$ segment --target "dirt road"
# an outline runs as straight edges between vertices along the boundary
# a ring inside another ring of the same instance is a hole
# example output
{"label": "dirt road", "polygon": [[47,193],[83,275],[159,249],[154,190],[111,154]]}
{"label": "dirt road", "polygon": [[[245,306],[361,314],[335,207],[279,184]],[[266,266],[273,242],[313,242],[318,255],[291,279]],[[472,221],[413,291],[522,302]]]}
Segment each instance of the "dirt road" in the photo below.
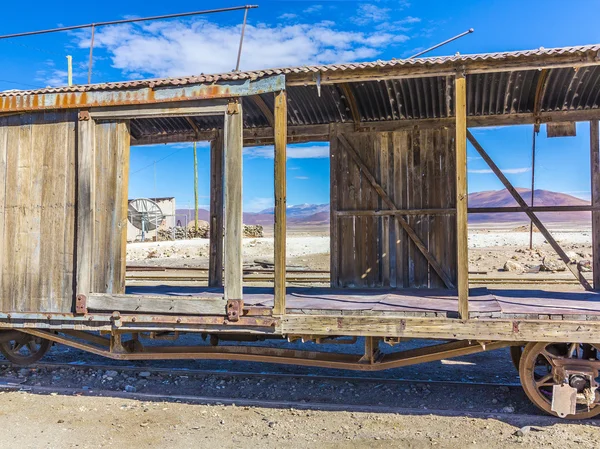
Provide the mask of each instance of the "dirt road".
{"label": "dirt road", "polygon": [[[600,428],[591,424],[558,423],[540,418],[525,419],[516,417],[508,421],[480,418],[426,415],[305,411],[227,406],[211,406],[158,402],[150,402],[98,397],[47,396],[24,393],[0,393],[0,424],[2,431],[1,448],[88,448],[107,447],[130,448],[304,448],[423,448],[430,447],[456,449],[473,448],[528,448],[549,447],[572,448],[596,448],[600,439]],[[519,427],[534,424],[523,436],[514,435]]]}

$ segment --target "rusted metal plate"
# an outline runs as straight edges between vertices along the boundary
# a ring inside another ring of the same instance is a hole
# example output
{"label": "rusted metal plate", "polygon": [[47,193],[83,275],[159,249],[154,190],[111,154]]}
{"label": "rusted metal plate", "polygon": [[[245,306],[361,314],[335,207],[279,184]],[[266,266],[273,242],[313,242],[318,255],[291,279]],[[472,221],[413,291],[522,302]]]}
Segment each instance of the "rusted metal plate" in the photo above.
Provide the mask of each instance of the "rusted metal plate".
{"label": "rusted metal plate", "polygon": [[554,385],[552,399],[551,410],[557,413],[559,417],[563,418],[569,415],[574,415],[576,411],[577,389],[574,388],[565,383],[560,385]]}
{"label": "rusted metal plate", "polygon": [[259,79],[254,81],[249,79],[216,84],[198,84],[182,86],[150,87],[134,87],[130,89],[74,92],[43,93],[26,93],[22,95],[6,96],[0,96],[0,112],[18,112],[55,109],[65,109],[144,104],[164,103],[191,100],[240,97],[279,91],[285,89],[285,75],[276,75]]}
{"label": "rusted metal plate", "polygon": [[559,137],[569,137],[576,136],[576,123],[571,121],[569,122],[555,122],[557,123],[550,122],[546,124],[547,136],[548,138]]}

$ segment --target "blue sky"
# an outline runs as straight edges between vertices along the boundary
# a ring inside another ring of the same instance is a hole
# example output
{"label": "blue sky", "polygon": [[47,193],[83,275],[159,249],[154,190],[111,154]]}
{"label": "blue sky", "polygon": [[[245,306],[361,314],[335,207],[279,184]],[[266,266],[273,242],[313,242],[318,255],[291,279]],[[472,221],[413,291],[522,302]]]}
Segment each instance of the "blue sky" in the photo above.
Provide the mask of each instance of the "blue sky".
{"label": "blue sky", "polygon": [[[241,69],[406,57],[472,27],[476,32],[429,54],[436,55],[501,51],[586,44],[600,42],[600,28],[597,23],[600,0],[566,2],[553,0],[539,1],[494,0],[461,2],[382,0],[369,2],[340,0],[320,1],[288,0],[272,1],[256,0],[260,8],[250,11]],[[93,82],[100,82],[126,79],[222,72],[234,68],[242,11],[190,19],[164,21],[141,25],[127,25],[100,29],[96,35]],[[66,84],[66,54],[73,55],[76,84],[87,80],[89,30],[0,41],[0,90],[29,88]],[[3,20],[2,34],[135,16],[146,16],[239,5],[244,3],[231,1],[180,1],[172,4],[151,0],[143,2],[103,1],[101,8],[66,8],[62,2],[32,0],[28,3],[6,2],[2,6],[4,18],[28,18],[24,20]],[[132,148],[130,196],[176,196],[179,207],[193,202],[192,144]],[[589,136],[587,124],[580,124],[575,138],[546,139],[544,127],[539,135],[536,171],[536,186],[589,198]],[[307,144],[303,150],[290,146],[288,165],[288,204],[328,202],[329,189],[327,147],[321,144]],[[473,132],[513,183],[525,187],[530,184],[531,126],[479,129]],[[246,149],[244,187],[245,209],[255,211],[272,205],[273,162],[270,148]],[[475,191],[501,188],[500,184],[470,147],[469,152],[469,191]],[[208,146],[199,143],[199,171],[200,205],[208,205]]]}

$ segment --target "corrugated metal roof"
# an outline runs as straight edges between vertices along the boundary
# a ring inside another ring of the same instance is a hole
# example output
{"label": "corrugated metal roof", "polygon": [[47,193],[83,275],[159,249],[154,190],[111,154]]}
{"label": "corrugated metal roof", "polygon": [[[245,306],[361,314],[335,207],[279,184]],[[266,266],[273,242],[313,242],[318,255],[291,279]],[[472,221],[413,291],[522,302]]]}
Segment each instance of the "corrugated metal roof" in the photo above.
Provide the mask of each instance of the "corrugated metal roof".
{"label": "corrugated metal roof", "polygon": [[[431,66],[489,60],[506,61],[493,70],[467,72],[467,114],[472,117],[485,116],[501,116],[509,114],[593,110],[600,108],[600,44],[586,46],[497,53],[344,64],[297,67],[190,77],[53,88],[35,91],[3,92],[0,96],[12,96],[43,93],[50,94],[54,93],[169,86],[232,80],[244,80],[284,74],[288,80],[296,74],[354,71],[360,77],[361,70],[399,66]],[[337,82],[332,78],[318,86],[313,82],[288,83],[288,125],[306,125],[354,122],[353,109],[357,111],[360,124],[394,120],[431,119],[452,117],[454,113],[454,69],[460,66],[452,66],[452,72],[431,70],[428,77],[370,77],[368,81]],[[184,140],[194,136],[194,128],[185,118],[153,118],[131,120],[131,130],[133,138],[145,140],[169,136],[172,142],[180,137]],[[271,118],[261,108],[263,101],[271,112],[274,106],[273,94],[261,94],[259,101],[252,97],[243,98],[244,126],[248,128],[269,128]],[[223,128],[223,117],[202,116],[192,118],[198,130],[207,131]],[[552,63],[554,55],[576,55],[568,61],[585,61],[587,64],[574,64],[564,67],[559,64],[537,66],[540,55]],[[528,70],[519,69],[520,64],[510,65],[510,60],[526,57]]]}
{"label": "corrugated metal roof", "polygon": [[146,87],[177,86],[190,84],[209,83],[214,83],[219,81],[252,80],[268,76],[282,74],[286,75],[351,71],[376,68],[381,69],[403,66],[436,66],[448,64],[477,62],[478,61],[508,61],[521,58],[534,58],[540,56],[579,55],[583,56],[591,52],[600,52],[600,44],[589,45],[546,49],[542,48],[532,50],[460,55],[418,58],[410,59],[395,59],[388,61],[359,62],[353,63],[306,66],[267,69],[241,72],[232,72],[208,75],[203,74],[192,76],[128,81],[104,83],[99,84],[67,86],[34,90],[0,92],[0,96],[13,96],[44,93],[57,93],[80,92],[102,90],[116,90]]}

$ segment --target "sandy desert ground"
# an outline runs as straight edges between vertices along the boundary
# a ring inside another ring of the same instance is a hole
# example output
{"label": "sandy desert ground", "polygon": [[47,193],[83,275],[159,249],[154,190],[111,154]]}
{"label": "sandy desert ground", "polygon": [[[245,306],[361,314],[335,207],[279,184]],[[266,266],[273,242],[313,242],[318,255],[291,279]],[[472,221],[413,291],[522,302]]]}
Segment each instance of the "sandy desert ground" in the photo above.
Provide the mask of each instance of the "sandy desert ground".
{"label": "sandy desert ground", "polygon": [[[541,233],[533,232],[533,249],[529,250],[529,230],[527,226],[509,223],[495,228],[487,226],[474,226],[469,229],[469,254],[470,268],[472,272],[503,275],[506,261],[516,262],[523,268],[522,272],[537,273],[545,260],[556,261],[559,269],[563,271],[564,265],[558,261],[558,257]],[[129,265],[145,265],[179,267],[208,267],[209,239],[193,239],[168,242],[148,242],[127,244],[127,260]],[[287,255],[288,265],[300,269],[329,270],[329,239],[327,227],[320,226],[308,227],[289,228],[287,242]],[[552,235],[574,261],[591,260],[591,231],[588,226],[580,225],[563,226],[552,229]],[[274,244],[271,229],[266,229],[264,238],[245,238],[243,246],[244,264],[253,265],[256,260],[268,260],[273,258]],[[546,275],[552,274],[542,268],[542,273]]]}

